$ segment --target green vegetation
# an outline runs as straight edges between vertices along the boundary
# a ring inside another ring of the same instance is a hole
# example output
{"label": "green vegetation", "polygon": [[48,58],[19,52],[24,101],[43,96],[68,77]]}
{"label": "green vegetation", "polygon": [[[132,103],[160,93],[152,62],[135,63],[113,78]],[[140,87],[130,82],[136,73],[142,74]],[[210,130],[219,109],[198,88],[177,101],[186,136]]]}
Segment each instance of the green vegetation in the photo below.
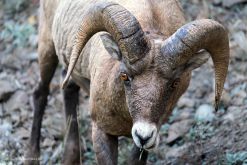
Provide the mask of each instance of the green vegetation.
{"label": "green vegetation", "polygon": [[242,151],[244,152],[230,153],[226,153],[226,164],[229,165],[247,165],[247,151]]}
{"label": "green vegetation", "polygon": [[5,43],[12,42],[12,45],[16,47],[24,47],[28,46],[29,42],[29,38],[31,35],[36,33],[36,31],[34,27],[32,25],[28,24],[22,24],[14,23],[13,21],[9,21],[4,23],[4,27],[0,34],[0,40],[3,40]]}
{"label": "green vegetation", "polygon": [[187,136],[189,140],[195,141],[196,140],[205,140],[211,137],[215,134],[215,129],[211,123],[201,122],[202,121],[197,121],[192,127],[189,132]]}
{"label": "green vegetation", "polygon": [[27,0],[3,0],[2,4],[0,4],[4,6],[3,7],[4,11],[8,14],[14,14],[26,8],[30,2]]}

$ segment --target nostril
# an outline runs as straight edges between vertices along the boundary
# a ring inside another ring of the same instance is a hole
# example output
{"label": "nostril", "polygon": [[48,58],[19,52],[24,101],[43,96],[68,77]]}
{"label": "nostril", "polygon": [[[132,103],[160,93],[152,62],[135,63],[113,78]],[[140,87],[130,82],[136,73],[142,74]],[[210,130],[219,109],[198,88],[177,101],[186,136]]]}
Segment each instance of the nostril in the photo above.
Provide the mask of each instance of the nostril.
{"label": "nostril", "polygon": [[139,135],[137,131],[135,131],[135,134],[138,138],[140,142],[141,146],[144,146],[153,135],[153,131],[149,136],[142,137],[144,136]]}

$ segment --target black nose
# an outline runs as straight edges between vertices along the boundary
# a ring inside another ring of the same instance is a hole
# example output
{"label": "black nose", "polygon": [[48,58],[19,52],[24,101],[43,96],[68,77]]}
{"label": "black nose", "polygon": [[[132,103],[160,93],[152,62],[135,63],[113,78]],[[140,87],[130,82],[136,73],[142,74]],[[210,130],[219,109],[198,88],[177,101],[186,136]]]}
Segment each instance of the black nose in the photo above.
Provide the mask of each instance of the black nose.
{"label": "black nose", "polygon": [[153,132],[148,136],[142,137],[144,136],[139,135],[137,131],[135,131],[135,134],[139,139],[141,146],[143,146],[147,143],[150,138],[151,140],[152,135],[153,137]]}

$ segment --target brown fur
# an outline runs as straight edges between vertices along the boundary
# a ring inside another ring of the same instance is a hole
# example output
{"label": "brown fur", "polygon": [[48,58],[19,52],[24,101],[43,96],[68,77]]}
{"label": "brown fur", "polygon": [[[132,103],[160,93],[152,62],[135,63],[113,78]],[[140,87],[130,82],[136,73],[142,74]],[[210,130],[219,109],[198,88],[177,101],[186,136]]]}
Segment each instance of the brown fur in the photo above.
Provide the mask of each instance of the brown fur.
{"label": "brown fur", "polygon": [[[186,90],[189,84],[191,72],[192,70],[207,61],[207,55],[196,54],[197,50],[192,51],[193,57],[180,63],[174,67],[171,57],[166,56],[161,51],[163,47],[169,52],[170,50],[163,45],[165,40],[171,36],[179,28],[186,22],[180,5],[177,0],[139,0],[138,2],[130,0],[115,0],[114,2],[118,3],[123,6],[133,14],[139,22],[144,32],[150,43],[150,50],[144,54],[142,58],[133,64],[128,64],[120,58],[121,54],[117,44],[108,33],[99,33],[93,36],[87,43],[81,53],[72,73],[72,80],[80,87],[86,89],[90,96],[90,108],[93,126],[93,141],[97,159],[99,164],[117,164],[117,136],[131,136],[131,129],[134,123],[138,121],[146,121],[150,123],[154,123],[158,129],[166,121],[178,99]],[[93,0],[86,1],[78,0],[63,0],[59,1],[41,0],[41,11],[39,34],[40,39],[39,44],[39,60],[41,72],[41,80],[40,84],[45,84],[45,90],[49,90],[48,85],[50,81],[57,64],[57,56],[64,66],[68,68],[76,33],[81,24],[81,18],[87,11],[89,5],[99,1]],[[39,155],[39,144],[40,126],[44,109],[46,102],[37,102],[35,109],[35,114],[30,144],[36,146],[28,150],[27,155],[30,157]],[[67,162],[78,162],[79,156],[71,157],[68,150],[70,141],[77,141],[72,145],[74,150],[78,152],[79,148],[74,147],[78,144],[77,133],[77,121],[72,126],[65,153],[65,164],[70,164]],[[147,153],[144,154],[145,158],[139,162],[138,157],[140,152],[134,147],[131,159],[133,164],[145,164]],[[76,102],[64,108],[66,112],[71,111],[74,117],[76,113],[75,106]],[[130,79],[130,83],[121,81],[119,77],[122,72],[126,73]],[[49,93],[45,93],[42,97],[46,98]],[[35,121],[36,117],[40,119],[38,124]],[[39,87],[36,92],[40,91],[42,87]],[[38,113],[41,108],[42,113]],[[33,127],[37,124],[39,127]],[[73,98],[76,100],[78,96]],[[69,100],[65,98],[65,102]]]}

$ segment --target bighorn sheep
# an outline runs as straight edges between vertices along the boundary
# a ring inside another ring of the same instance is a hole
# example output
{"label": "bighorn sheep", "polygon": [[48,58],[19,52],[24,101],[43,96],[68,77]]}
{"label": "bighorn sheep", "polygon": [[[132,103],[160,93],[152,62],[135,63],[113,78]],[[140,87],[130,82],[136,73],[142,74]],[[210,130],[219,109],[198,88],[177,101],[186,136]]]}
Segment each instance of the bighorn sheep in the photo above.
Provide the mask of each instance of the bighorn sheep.
{"label": "bighorn sheep", "polygon": [[[209,55],[198,51],[206,50],[213,60],[215,71],[215,103],[217,108],[221,95],[227,72],[229,60],[229,44],[227,33],[223,26],[216,22],[208,19],[198,20],[185,24],[184,14],[177,0],[140,0],[136,1],[130,0],[99,1],[93,0],[41,0],[41,7],[39,31],[39,62],[41,79],[37,88],[34,92],[34,116],[29,148],[26,157],[39,157],[39,144],[41,123],[49,91],[49,85],[59,60],[68,70],[63,83],[66,119],[71,121],[68,137],[65,145],[64,164],[80,164],[80,158],[78,126],[76,116],[76,107],[78,103],[78,92],[80,87],[86,90],[90,95],[89,103],[92,121],[92,140],[98,163],[110,165],[117,164],[118,136],[132,136],[135,144],[129,159],[131,164],[146,163],[148,150],[154,148],[158,143],[158,133],[161,126],[166,121],[178,99],[186,90],[190,82],[191,71],[206,62]],[[139,160],[140,148],[144,149],[143,157]]]}

